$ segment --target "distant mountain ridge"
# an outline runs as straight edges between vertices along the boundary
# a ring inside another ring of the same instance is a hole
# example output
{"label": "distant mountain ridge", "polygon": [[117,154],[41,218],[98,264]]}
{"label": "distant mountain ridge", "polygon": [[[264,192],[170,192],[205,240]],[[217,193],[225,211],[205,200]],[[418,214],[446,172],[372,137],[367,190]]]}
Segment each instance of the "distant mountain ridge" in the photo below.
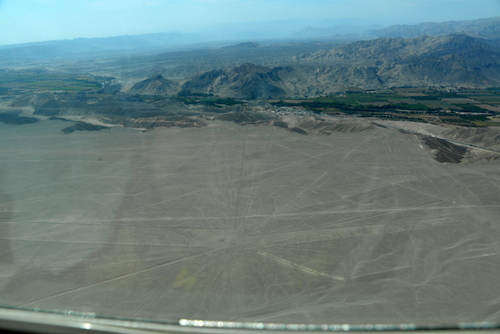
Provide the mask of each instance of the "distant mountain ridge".
{"label": "distant mountain ridge", "polygon": [[435,36],[441,36],[453,34],[465,34],[474,37],[490,39],[496,39],[500,37],[500,17],[493,17],[474,20],[453,21],[439,22],[427,22],[416,24],[399,24],[381,28],[380,27],[360,26],[346,26],[316,27],[311,26],[296,32],[295,37],[322,40],[363,40],[380,38],[384,37],[397,38],[411,38],[424,35]]}
{"label": "distant mountain ridge", "polygon": [[500,84],[500,50],[487,43],[483,40],[465,35],[452,35],[450,36],[424,36],[407,39],[382,38],[374,40],[354,42],[344,46],[318,52],[308,57],[320,63],[350,62],[353,66],[374,68],[380,82],[393,85],[429,85],[440,84],[444,85],[487,86],[494,86]]}
{"label": "distant mountain ridge", "polygon": [[[289,30],[294,25],[275,22],[254,23],[259,26],[259,33],[252,35],[252,25],[237,26],[238,33],[232,33],[228,26],[219,30],[211,30],[195,33],[184,33],[172,32],[96,38],[79,38],[68,40],[61,40],[0,46],[0,59],[54,59],[60,57],[75,57],[87,54],[117,54],[121,51],[135,51],[139,52],[184,45],[191,43],[201,43],[215,41],[238,41],[243,42],[237,47],[258,47],[256,43],[244,41],[253,40],[280,39],[290,41],[335,40],[340,41],[370,39],[383,37],[402,38],[410,38],[425,35],[438,36],[452,34],[466,34],[473,37],[492,39],[498,39],[500,35],[500,17],[494,17],[477,20],[421,23],[414,25],[396,25],[380,29],[374,29],[369,26],[335,26],[319,28],[309,25]],[[273,27],[272,32],[264,33],[266,26]],[[277,29],[286,25],[287,29]]]}
{"label": "distant mountain ridge", "polygon": [[89,53],[94,54],[130,50],[147,49],[152,48],[163,47],[174,44],[178,44],[189,38],[188,34],[174,33],[158,33],[154,34],[144,34],[131,36],[127,35],[112,37],[90,38],[79,38],[68,40],[58,40],[20,44],[14,45],[0,46],[0,59],[5,58],[32,58],[47,59],[61,57],[61,56],[70,57]]}
{"label": "distant mountain ridge", "polygon": [[462,34],[446,36],[430,36],[426,35],[413,38],[402,39],[400,38],[381,38],[372,40],[352,42],[346,45],[314,53],[309,57],[319,60],[329,60],[333,61],[352,60],[358,60],[363,59],[366,65],[366,60],[376,60],[379,62],[412,61],[417,58],[431,55],[436,56],[448,55],[459,56],[459,55],[485,60],[488,62],[492,62],[496,60],[499,49],[492,46],[481,39],[475,38]]}
{"label": "distant mountain ridge", "polygon": [[387,28],[379,29],[370,31],[371,35],[379,37],[406,38],[418,37],[423,35],[438,36],[454,34],[465,34],[474,37],[490,39],[495,39],[500,37],[500,17],[494,17],[492,18],[487,18],[474,20],[439,22],[427,22],[414,25],[394,25]]}
{"label": "distant mountain ridge", "polygon": [[[384,32],[398,34],[407,28],[413,32],[429,29],[435,34],[446,31],[467,29],[468,33],[439,36],[424,35],[410,38],[386,37],[350,42],[270,43],[236,41],[229,47],[225,44],[204,48],[137,56],[132,56],[124,52],[124,56],[103,58],[95,57],[94,61],[69,61],[63,56],[52,61],[25,61],[22,57],[15,60],[24,67],[34,64],[74,73],[92,73],[96,75],[112,76],[116,78],[112,85],[104,87],[98,92],[105,94],[124,92],[131,94],[174,96],[178,94],[185,96],[202,94],[241,99],[260,99],[327,95],[354,87],[365,89],[408,86],[413,87],[431,86],[464,87],[500,87],[500,38],[492,39],[471,36],[471,32],[491,36],[499,29],[495,22],[500,23],[500,18],[448,23],[425,24],[412,26],[398,26]],[[178,35],[150,35],[144,40],[138,37],[135,45],[152,45],[157,42],[157,38],[179,37]],[[23,52],[27,50],[0,46],[0,60],[10,52]],[[112,49],[121,43],[119,37],[107,46]],[[84,43],[96,42],[100,46],[109,39],[89,40]],[[79,52],[77,46],[80,41],[74,39],[75,47],[74,52]]]}
{"label": "distant mountain ridge", "polygon": [[247,63],[233,68],[207,71],[190,78],[182,87],[181,94],[212,94],[226,97],[252,99],[279,98],[286,96],[298,96],[327,94],[353,86],[365,89],[375,89],[394,86],[442,86],[486,87],[500,85],[500,50],[490,45],[483,40],[465,35],[453,35],[451,36],[424,36],[407,39],[381,38],[374,40],[354,42],[346,45],[302,56],[298,61],[301,65],[270,67]]}

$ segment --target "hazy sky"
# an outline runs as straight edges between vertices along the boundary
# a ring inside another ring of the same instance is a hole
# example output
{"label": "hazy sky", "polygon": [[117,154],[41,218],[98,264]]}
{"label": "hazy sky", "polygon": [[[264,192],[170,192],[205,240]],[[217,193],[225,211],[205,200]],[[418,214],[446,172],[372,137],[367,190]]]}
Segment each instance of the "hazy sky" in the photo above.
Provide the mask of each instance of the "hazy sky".
{"label": "hazy sky", "polygon": [[0,0],[0,45],[59,39],[69,39],[79,37],[100,37],[158,32],[181,31],[193,31],[212,24],[235,22],[249,22],[294,19],[327,19],[360,18],[381,24],[408,23],[473,19],[500,16],[500,0]]}

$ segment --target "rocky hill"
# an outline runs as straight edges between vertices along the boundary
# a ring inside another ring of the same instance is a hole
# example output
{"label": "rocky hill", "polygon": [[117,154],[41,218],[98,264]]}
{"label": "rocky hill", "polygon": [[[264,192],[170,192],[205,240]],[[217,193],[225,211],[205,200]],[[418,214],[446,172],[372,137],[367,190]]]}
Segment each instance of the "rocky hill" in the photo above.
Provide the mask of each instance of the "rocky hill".
{"label": "rocky hill", "polygon": [[198,94],[210,94],[228,97],[247,99],[261,99],[281,97],[288,95],[281,87],[283,84],[283,80],[280,75],[282,71],[293,71],[293,69],[278,68],[272,68],[248,63],[226,70],[214,70],[202,73],[193,77],[183,85],[181,94],[185,95]]}
{"label": "rocky hill", "polygon": [[174,95],[178,92],[180,87],[178,83],[174,81],[166,79],[161,75],[157,75],[137,83],[129,90],[129,94],[154,95]]}

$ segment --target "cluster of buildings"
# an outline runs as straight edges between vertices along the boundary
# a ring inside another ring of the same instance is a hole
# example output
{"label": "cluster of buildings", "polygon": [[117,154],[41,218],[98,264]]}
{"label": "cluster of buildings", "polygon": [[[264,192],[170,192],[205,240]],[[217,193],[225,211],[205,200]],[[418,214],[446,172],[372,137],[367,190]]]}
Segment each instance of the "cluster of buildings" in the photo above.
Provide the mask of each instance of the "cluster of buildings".
{"label": "cluster of buildings", "polygon": [[318,116],[318,114],[313,112],[301,109],[289,107],[276,107],[267,111],[275,114],[280,117],[283,116],[293,115],[298,116]]}

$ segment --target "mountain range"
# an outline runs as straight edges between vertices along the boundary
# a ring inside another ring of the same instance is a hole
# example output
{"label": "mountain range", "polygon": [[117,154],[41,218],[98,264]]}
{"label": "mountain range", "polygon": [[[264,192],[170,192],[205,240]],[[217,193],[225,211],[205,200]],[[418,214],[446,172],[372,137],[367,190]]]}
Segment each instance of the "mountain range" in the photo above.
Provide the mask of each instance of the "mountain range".
{"label": "mountain range", "polygon": [[469,36],[490,39],[497,39],[500,35],[500,17],[494,17],[475,20],[439,22],[427,22],[414,25],[394,25],[386,28],[373,30],[368,33],[374,36],[381,37],[408,38],[421,36],[423,35],[440,36],[452,34],[465,34]]}
{"label": "mountain range", "polygon": [[414,25],[393,25],[385,28],[355,20],[351,22],[335,21],[321,23],[296,20],[262,22],[258,22],[235,25],[222,24],[218,27],[195,33],[170,32],[98,38],[79,38],[73,39],[0,46],[0,60],[19,59],[44,59],[107,56],[119,56],[122,51],[133,54],[150,53],[163,51],[184,50],[188,48],[201,48],[216,44],[230,45],[236,41],[252,41],[256,40],[265,41],[266,44],[287,41],[301,42],[322,41],[347,41],[373,39],[382,37],[409,38],[423,35],[438,36],[453,34],[464,34],[474,37],[496,39],[500,38],[500,17],[493,17],[477,20],[421,23]]}
{"label": "mountain range", "polygon": [[176,83],[161,76],[154,76],[135,84],[129,92],[156,95],[161,91],[167,95],[190,95],[203,94],[242,99],[256,99],[279,98],[287,96],[302,96],[325,95],[355,87],[366,89],[399,86],[441,86],[488,87],[500,85],[500,50],[490,45],[483,39],[462,35],[449,36],[424,36],[407,39],[383,38],[365,41],[359,41],[336,47],[298,56],[288,60],[288,66],[266,66],[261,64],[247,63],[228,68],[208,70],[198,73]]}
{"label": "mountain range", "polygon": [[[345,40],[302,42],[239,41],[235,43],[226,42],[203,47],[192,45],[190,49],[161,52],[152,52],[162,45],[178,43],[186,35],[172,34],[156,34],[95,39],[80,39],[68,41],[57,41],[27,45],[0,47],[0,67],[13,68],[42,68],[69,73],[91,73],[100,76],[113,77],[112,82],[104,83],[98,93],[115,94],[119,92],[132,94],[173,96],[206,95],[243,99],[262,99],[290,97],[307,97],[333,94],[351,89],[375,89],[406,86],[415,87],[495,87],[500,86],[500,17],[479,20],[437,23],[425,23],[409,26],[393,26],[385,29],[371,30],[369,39],[350,41]],[[92,49],[94,56],[86,59],[67,57],[68,53],[82,55]],[[38,56],[44,59],[28,58],[40,48],[45,51]],[[122,46],[128,49],[119,56],[107,52],[117,52]],[[413,35],[418,37],[401,38]]]}

